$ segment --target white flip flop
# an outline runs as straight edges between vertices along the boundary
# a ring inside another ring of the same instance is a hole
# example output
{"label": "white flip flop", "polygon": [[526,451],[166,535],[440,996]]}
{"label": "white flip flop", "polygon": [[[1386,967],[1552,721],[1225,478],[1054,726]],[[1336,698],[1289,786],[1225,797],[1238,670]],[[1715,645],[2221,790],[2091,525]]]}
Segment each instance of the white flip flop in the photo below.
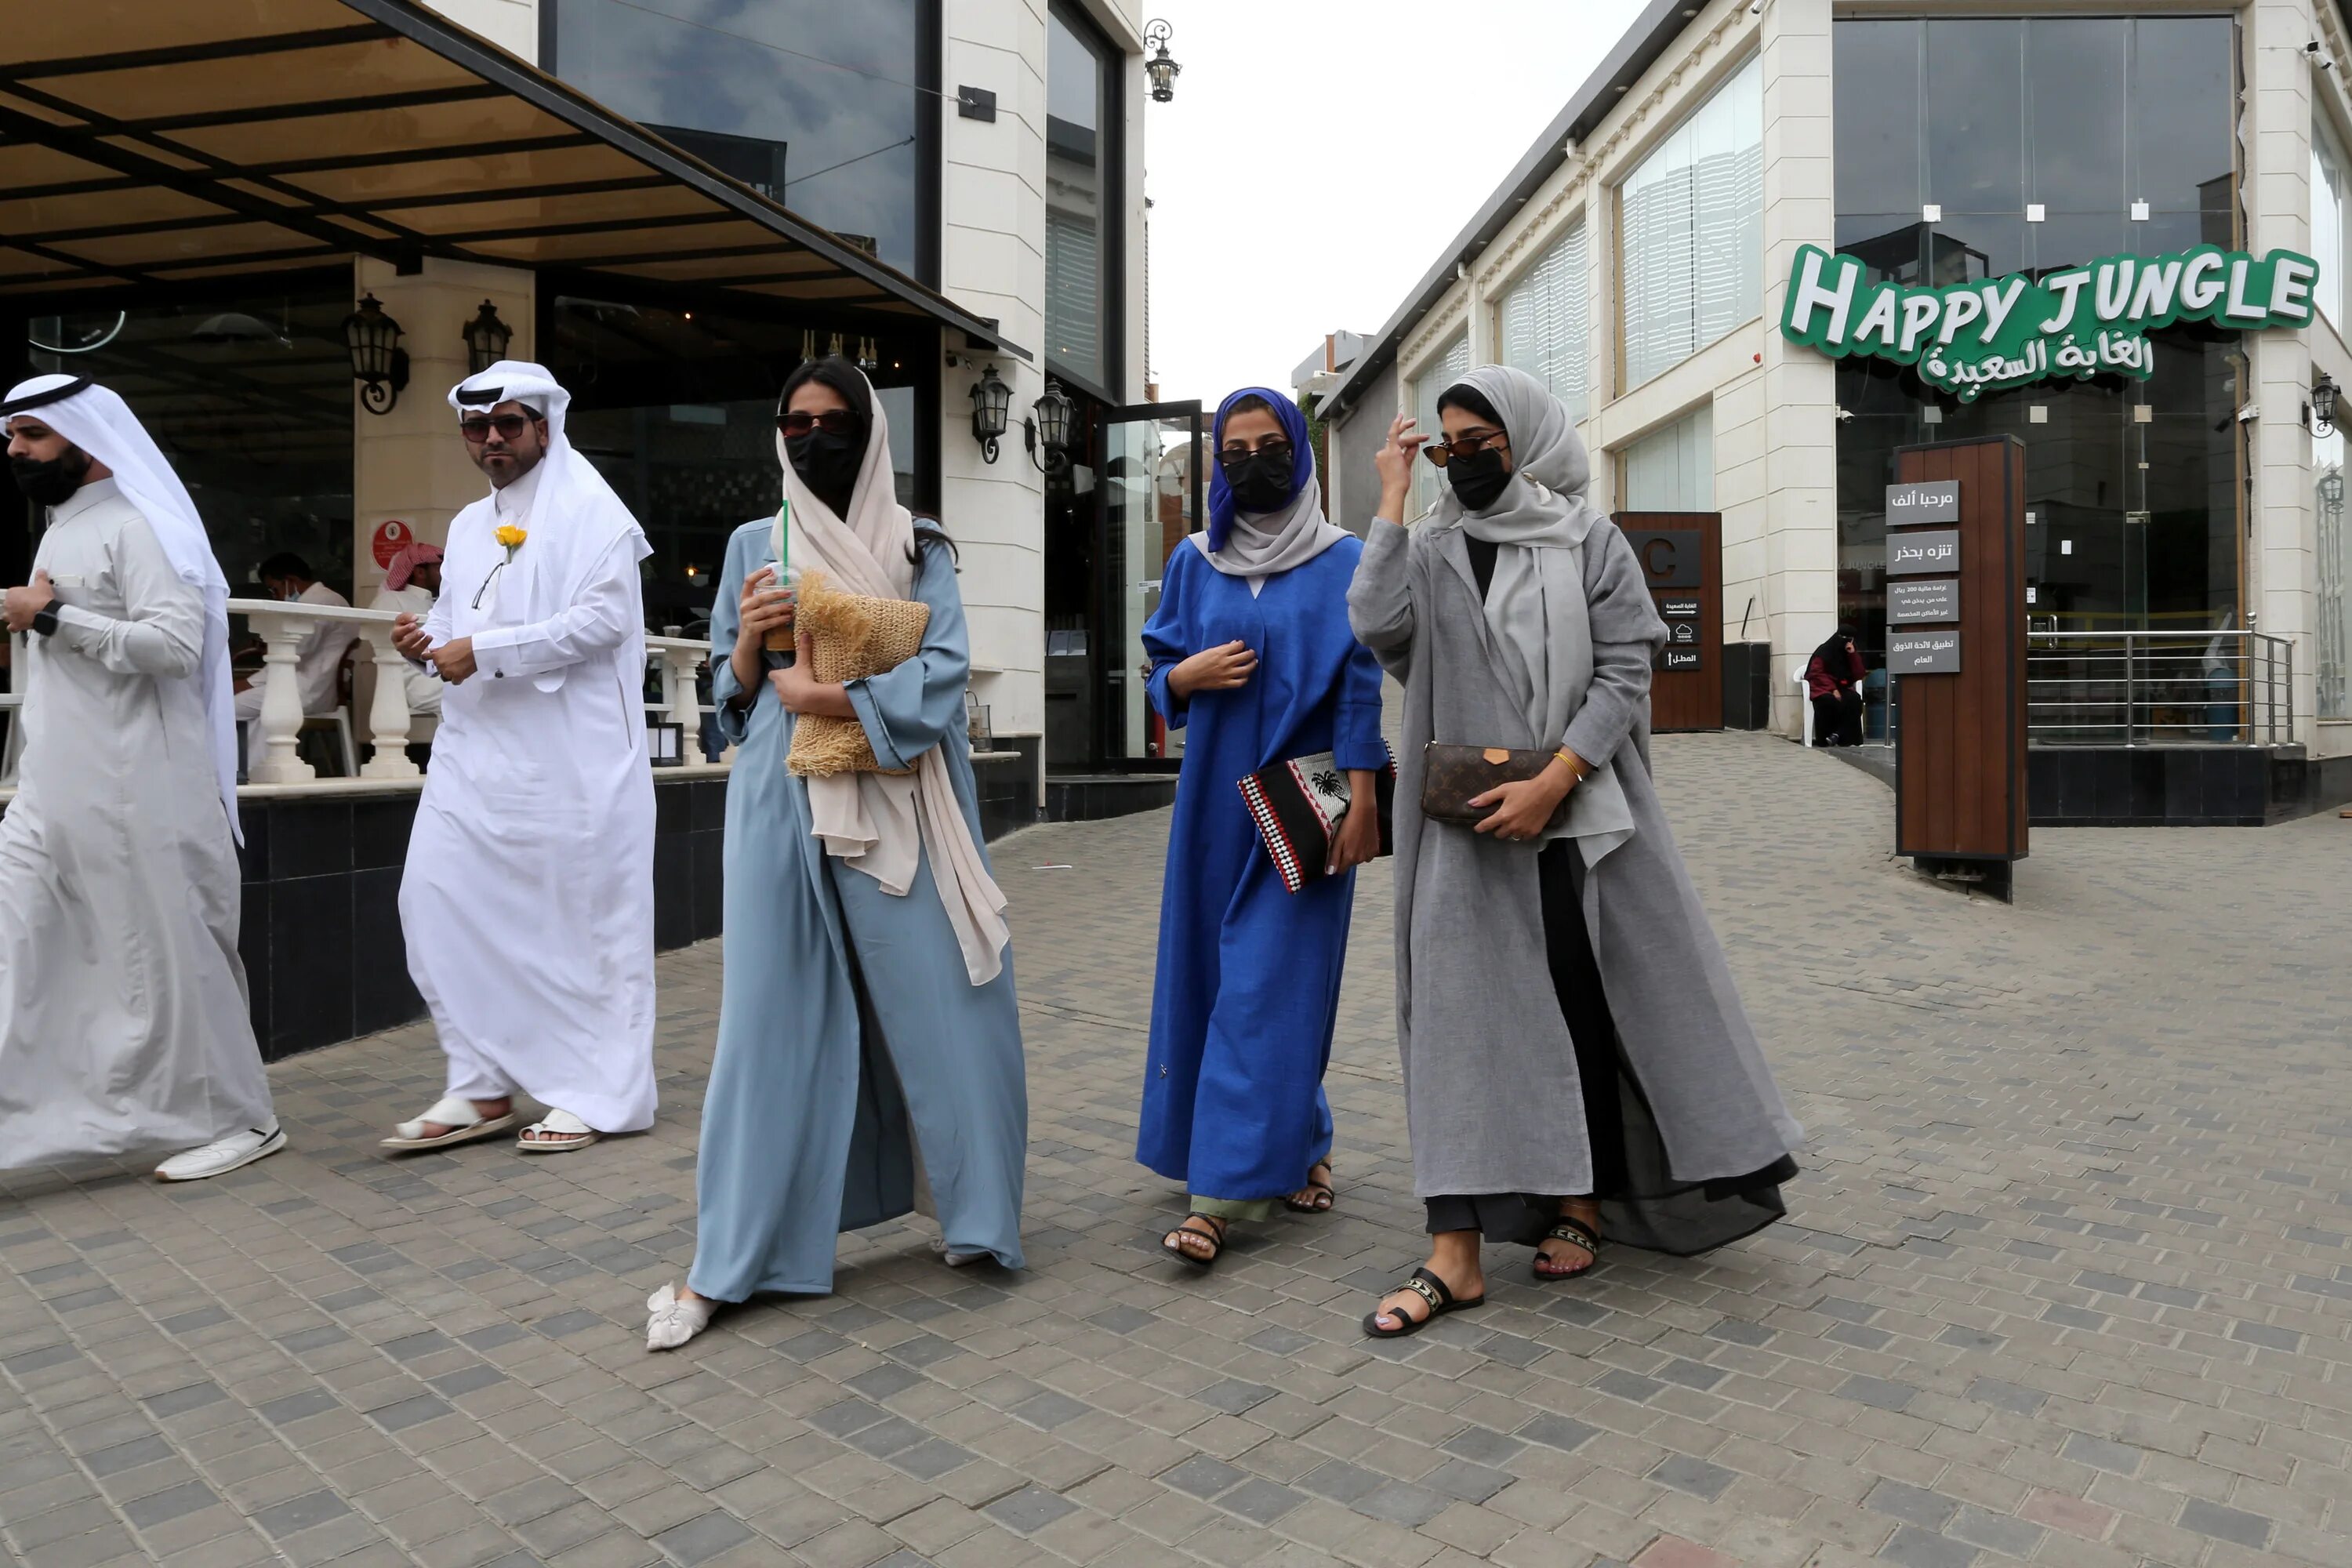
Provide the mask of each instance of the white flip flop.
{"label": "white flip flop", "polygon": [[[518,1118],[511,1110],[501,1116],[484,1119],[467,1100],[451,1095],[435,1103],[418,1119],[395,1124],[395,1136],[381,1140],[379,1147],[394,1152],[414,1152],[468,1142],[499,1134],[512,1127]],[[424,1136],[424,1127],[429,1123],[449,1127],[451,1131],[434,1137]]]}
{"label": "white flip flop", "polygon": [[656,1352],[678,1349],[706,1329],[718,1304],[704,1299],[687,1300],[678,1296],[675,1285],[667,1285],[648,1298],[647,1351]]}
{"label": "white flip flop", "polygon": [[[543,1153],[567,1152],[584,1147],[599,1140],[602,1135],[574,1115],[561,1110],[551,1110],[543,1120],[523,1129],[517,1140],[517,1149],[523,1153]],[[555,1134],[552,1138],[532,1136],[542,1132]]]}

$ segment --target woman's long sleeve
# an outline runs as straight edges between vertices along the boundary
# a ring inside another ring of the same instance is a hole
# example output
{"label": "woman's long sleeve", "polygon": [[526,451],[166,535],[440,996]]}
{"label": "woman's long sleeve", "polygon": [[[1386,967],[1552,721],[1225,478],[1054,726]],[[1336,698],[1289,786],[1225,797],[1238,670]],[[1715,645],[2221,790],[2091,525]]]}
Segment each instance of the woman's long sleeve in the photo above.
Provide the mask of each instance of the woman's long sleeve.
{"label": "woman's long sleeve", "polygon": [[1585,574],[1594,668],[1585,702],[1570,723],[1562,743],[1594,768],[1605,764],[1647,710],[1654,661],[1669,637],[1630,544],[1614,525],[1596,525],[1587,538]]}
{"label": "woman's long sleeve", "polygon": [[1378,659],[1366,646],[1352,638],[1343,668],[1335,730],[1334,763],[1339,769],[1377,771],[1387,767],[1391,758],[1382,732],[1382,668]]}
{"label": "woman's long sleeve", "polygon": [[1358,639],[1374,655],[1379,664],[1400,680],[1407,679],[1417,622],[1410,535],[1402,525],[1377,517],[1371,522],[1348,596],[1349,621]]}
{"label": "woman's long sleeve", "polygon": [[184,679],[195,671],[201,661],[205,616],[201,591],[178,577],[152,527],[143,518],[132,518],[121,524],[112,543],[113,568],[126,616],[119,620],[60,600],[55,606],[58,626],[55,640],[117,674]]}
{"label": "woman's long sleeve", "polygon": [[1180,542],[1163,568],[1161,598],[1139,635],[1151,664],[1146,688],[1148,700],[1170,730],[1182,728],[1188,721],[1189,702],[1173,692],[1169,680],[1176,666],[1193,652],[1185,630],[1189,597],[1186,585],[1194,568],[1186,557],[1198,557],[1199,552],[1189,542]]}
{"label": "woman's long sleeve", "polygon": [[845,688],[881,767],[896,771],[913,768],[921,755],[968,724],[964,697],[970,679],[969,634],[950,552],[943,543],[921,544],[912,596],[929,605],[930,614],[919,653],[884,674],[846,682]]}
{"label": "woman's long sleeve", "polygon": [[740,605],[744,583],[751,570],[743,534],[729,542],[710,620],[712,696],[719,729],[729,745],[740,745],[747,736],[751,703],[740,700],[745,694],[733,668],[732,655],[740,626]]}

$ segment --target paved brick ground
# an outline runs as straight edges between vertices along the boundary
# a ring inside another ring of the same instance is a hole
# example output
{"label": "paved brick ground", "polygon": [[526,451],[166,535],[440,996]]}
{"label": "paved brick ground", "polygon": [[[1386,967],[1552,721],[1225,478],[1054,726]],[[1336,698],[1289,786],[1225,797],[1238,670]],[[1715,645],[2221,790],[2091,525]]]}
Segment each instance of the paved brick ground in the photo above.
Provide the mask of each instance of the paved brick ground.
{"label": "paved brick ground", "polygon": [[1201,1279],[1152,1250],[1181,1197],[1129,1163],[1164,818],[1034,831],[1004,846],[1034,1072],[1028,1273],[976,1277],[940,1267],[916,1221],[846,1238],[837,1295],[741,1310],[681,1355],[642,1352],[642,1299],[690,1257],[694,1137],[719,980],[715,947],[665,960],[660,1127],[582,1155],[527,1160],[493,1146],[394,1164],[371,1150],[383,1124],[436,1097],[440,1068],[417,1028],[284,1063],[274,1074],[295,1150],[230,1179],[168,1189],[121,1173],[16,1180],[0,1201],[0,1522],[9,1552],[37,1568],[121,1562],[513,1564],[1022,1563],[1844,1568],[1870,1560],[1931,1568],[2019,1559],[2074,1568],[2352,1563],[2352,1073],[2346,1065],[2352,825],[2329,816],[2266,831],[2041,833],[2012,909],[1924,885],[1887,859],[1889,796],[1864,774],[1757,736],[1663,742],[1668,801],[1761,1028],[1811,1136],[1790,1222],[1702,1261],[1617,1253],[1579,1288],[1528,1283],[1522,1255],[1490,1249],[1493,1304],[1396,1346],[1359,1337],[1368,1296],[1418,1256],[1386,995],[1387,890],[1367,885],[1331,1088],[1340,1124],[1339,1213],[1265,1226]]}

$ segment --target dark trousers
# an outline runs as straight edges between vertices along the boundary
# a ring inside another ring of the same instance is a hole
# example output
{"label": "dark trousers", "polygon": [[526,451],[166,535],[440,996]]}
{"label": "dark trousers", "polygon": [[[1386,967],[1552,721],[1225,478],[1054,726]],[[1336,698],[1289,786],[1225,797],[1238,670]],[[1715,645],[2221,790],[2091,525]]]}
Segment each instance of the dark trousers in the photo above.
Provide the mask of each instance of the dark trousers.
{"label": "dark trousers", "polygon": [[[1591,1146],[1596,1196],[1613,1197],[1628,1184],[1623,1089],[1618,1038],[1583,914],[1580,893],[1582,869],[1576,843],[1563,838],[1540,850],[1538,866],[1548,962],[1554,988],[1573,1044],[1584,1107],[1585,1133]],[[1559,1194],[1504,1194],[1436,1196],[1425,1200],[1429,1233],[1476,1229],[1493,1241],[1526,1243],[1539,1237],[1558,1218]]]}
{"label": "dark trousers", "polygon": [[1864,700],[1859,692],[1850,688],[1831,695],[1812,697],[1816,743],[1824,745],[1854,746],[1864,743]]}

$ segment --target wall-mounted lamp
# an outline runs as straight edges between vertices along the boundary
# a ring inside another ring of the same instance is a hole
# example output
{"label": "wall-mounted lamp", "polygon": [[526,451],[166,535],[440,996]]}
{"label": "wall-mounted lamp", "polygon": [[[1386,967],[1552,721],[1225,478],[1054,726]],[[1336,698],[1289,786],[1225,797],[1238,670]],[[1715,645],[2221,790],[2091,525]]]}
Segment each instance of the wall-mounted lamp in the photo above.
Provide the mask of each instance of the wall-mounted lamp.
{"label": "wall-mounted lamp", "polygon": [[981,445],[986,463],[994,464],[999,454],[999,441],[1008,429],[1011,387],[999,377],[995,365],[990,364],[983,370],[981,380],[969,390],[972,405],[971,427],[974,439]]}
{"label": "wall-mounted lamp", "polygon": [[485,299],[475,318],[462,330],[466,345],[469,375],[478,375],[506,357],[512,335],[512,329],[499,318],[492,300]]}
{"label": "wall-mounted lamp", "polygon": [[2321,372],[2310,391],[2309,411],[2313,434],[2323,437],[2335,434],[2338,398],[2341,389],[2326,372]]}
{"label": "wall-mounted lamp", "polygon": [[1043,395],[1032,405],[1033,419],[1024,419],[1024,443],[1034,466],[1049,476],[1067,468],[1073,404],[1055,379],[1047,378]]}
{"label": "wall-mounted lamp", "polygon": [[1145,63],[1152,101],[1164,103],[1173,100],[1173,80],[1182,68],[1170,55],[1168,43],[1172,35],[1172,28],[1164,19],[1154,19],[1146,26],[1143,40],[1157,50]]}
{"label": "wall-mounted lamp", "polygon": [[371,292],[364,296],[358,308],[343,320],[342,328],[354,378],[361,385],[360,401],[368,411],[380,416],[389,412],[408,383],[409,364],[407,353],[396,345],[404,331]]}

